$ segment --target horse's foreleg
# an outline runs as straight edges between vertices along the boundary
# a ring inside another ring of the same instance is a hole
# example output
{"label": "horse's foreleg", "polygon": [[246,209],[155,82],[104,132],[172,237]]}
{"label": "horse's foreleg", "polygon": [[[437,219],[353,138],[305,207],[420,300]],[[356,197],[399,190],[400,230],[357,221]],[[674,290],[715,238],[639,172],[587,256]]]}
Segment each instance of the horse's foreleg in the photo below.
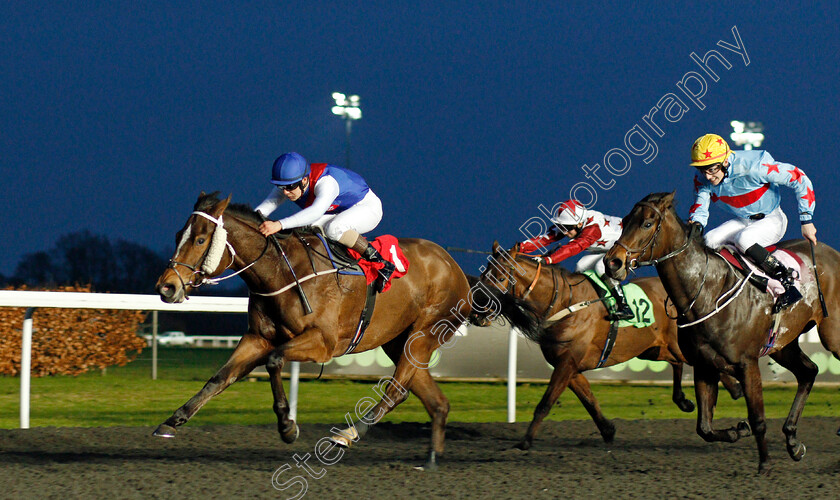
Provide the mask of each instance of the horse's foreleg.
{"label": "horse's foreleg", "polygon": [[282,354],[275,350],[269,357],[266,366],[269,375],[274,401],[273,408],[278,420],[278,431],[283,441],[290,444],[296,440],[299,434],[299,429],[294,420],[289,418],[290,407],[282,383],[282,368],[284,364],[284,359]]}
{"label": "horse's foreleg", "polygon": [[576,372],[576,368],[569,356],[560,356],[555,363],[555,367],[545,392],[541,400],[535,409],[532,420],[524,437],[515,447],[522,450],[526,450],[531,447],[533,440],[542,422],[548,415],[551,409],[559,397],[569,384]]}
{"label": "horse's foreleg", "polygon": [[572,390],[586,409],[597,426],[605,443],[612,443],[615,433],[615,425],[602,414],[599,403],[592,392],[588,380],[581,373],[577,373],[572,378],[569,385]]}
{"label": "horse's foreleg", "polygon": [[740,383],[733,377],[727,373],[721,372],[720,375],[720,380],[721,382],[728,392],[733,400],[736,400],[744,396],[743,389]]}
{"label": "horse's foreleg", "polygon": [[750,424],[757,443],[759,458],[759,473],[766,474],[770,471],[768,449],[766,437],[766,430],[765,413],[763,401],[762,381],[757,360],[748,360],[741,365],[742,375],[741,380],[744,391],[745,399],[747,406]]}
{"label": "horse's foreleg", "polygon": [[718,384],[721,376],[715,366],[698,363],[695,367],[695,392],[698,412],[697,421],[697,433],[705,440],[709,442],[719,441],[728,442],[734,442],[743,437],[750,435],[749,425],[745,422],[740,422],[737,427],[720,430],[713,429],[713,417],[718,395]]}
{"label": "horse's foreleg", "polygon": [[266,356],[270,353],[271,347],[267,341],[261,337],[250,333],[243,336],[230,358],[214,376],[210,378],[203,388],[155,430],[153,434],[160,437],[174,437],[176,427],[183,425],[205,404],[213,397],[220,393],[235,381],[248,374],[252,369],[265,360]]}
{"label": "horse's foreleg", "polygon": [[669,362],[672,368],[673,381],[672,388],[672,401],[684,412],[692,412],[695,407],[694,403],[690,400],[686,398],[681,386],[683,370],[683,363],[679,362]]}
{"label": "horse's foreleg", "polygon": [[788,416],[783,426],[783,431],[786,437],[787,450],[792,459],[799,461],[804,457],[806,450],[805,445],[797,439],[797,424],[805,405],[808,396],[813,386],[818,370],[815,364],[801,351],[798,342],[793,341],[780,351],[770,356],[778,363],[792,372],[796,377],[798,385],[797,391]]}

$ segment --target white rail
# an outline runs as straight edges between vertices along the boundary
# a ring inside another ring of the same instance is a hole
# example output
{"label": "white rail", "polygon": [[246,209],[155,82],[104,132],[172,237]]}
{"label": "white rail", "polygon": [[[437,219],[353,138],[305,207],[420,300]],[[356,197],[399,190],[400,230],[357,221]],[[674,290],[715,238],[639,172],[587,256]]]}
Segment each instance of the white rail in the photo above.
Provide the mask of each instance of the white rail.
{"label": "white rail", "polygon": [[[248,298],[240,297],[193,297],[181,304],[169,304],[162,302],[159,296],[153,295],[69,292],[21,291],[0,290],[0,307],[27,307],[23,324],[21,356],[21,384],[20,427],[24,429],[29,428],[31,347],[34,308],[42,307],[51,308],[159,311],[235,313],[247,313]],[[290,406],[297,408],[296,393],[295,400],[290,402]],[[153,342],[153,354],[157,346]],[[292,368],[298,363],[292,362]]]}

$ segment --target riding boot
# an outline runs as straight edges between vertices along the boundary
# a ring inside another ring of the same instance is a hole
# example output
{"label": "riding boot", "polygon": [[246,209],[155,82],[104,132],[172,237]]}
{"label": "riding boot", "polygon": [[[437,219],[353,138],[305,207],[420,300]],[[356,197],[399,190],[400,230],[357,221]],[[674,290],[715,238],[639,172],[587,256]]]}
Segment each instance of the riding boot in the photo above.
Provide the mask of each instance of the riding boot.
{"label": "riding boot", "polygon": [[395,270],[394,264],[383,258],[379,252],[362,236],[360,235],[353,246],[353,250],[359,252],[365,260],[376,263],[382,263],[383,267],[378,271],[379,275],[374,285],[377,292],[382,292],[385,285],[391,277]]}
{"label": "riding boot", "polygon": [[629,306],[619,281],[608,279],[605,281],[612,295],[615,299],[615,310],[610,314],[609,318],[613,321],[626,320],[630,320],[634,318],[635,314]]}
{"label": "riding boot", "polygon": [[802,295],[794,285],[795,281],[793,275],[793,271],[785,266],[762,246],[758,244],[755,244],[746,250],[745,254],[751,258],[761,269],[771,277],[779,281],[785,289],[784,293],[777,298],[773,308],[773,313],[776,313],[802,299]]}

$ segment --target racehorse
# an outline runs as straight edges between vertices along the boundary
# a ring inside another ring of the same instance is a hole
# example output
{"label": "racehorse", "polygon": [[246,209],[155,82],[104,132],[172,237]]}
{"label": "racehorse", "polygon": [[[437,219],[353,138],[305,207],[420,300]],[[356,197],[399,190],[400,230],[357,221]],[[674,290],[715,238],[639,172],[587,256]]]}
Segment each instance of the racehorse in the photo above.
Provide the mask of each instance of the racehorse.
{"label": "racehorse", "polygon": [[[280,377],[285,361],[324,363],[347,352],[354,339],[366,299],[366,285],[364,276],[337,274],[316,234],[284,231],[274,245],[257,231],[262,219],[253,209],[202,192],[183,228],[176,235],[177,249],[155,287],[165,303],[183,302],[194,289],[233,268],[249,287],[248,328],[230,358],[202,389],[153,432],[156,436],[173,437],[177,426],[185,424],[207,401],[263,363],[269,373],[279,434],[287,444],[296,441],[299,427],[289,417],[289,407]],[[397,366],[392,380],[379,386],[380,402],[356,406],[357,421],[332,440],[345,447],[360,437],[411,392],[421,400],[432,420],[431,443],[426,467],[433,468],[444,447],[444,428],[450,404],[426,369],[433,351],[448,340],[471,312],[470,289],[465,275],[449,254],[436,244],[420,239],[399,239],[399,245],[410,264],[406,275],[394,281],[389,291],[378,296],[366,334],[358,341],[354,353],[381,347]],[[506,317],[527,330],[538,326],[535,318],[523,315]]]}
{"label": "racehorse", "polygon": [[[805,455],[806,447],[797,439],[797,423],[818,371],[817,367],[801,350],[797,341],[799,335],[817,325],[822,345],[840,359],[840,285],[837,270],[840,266],[840,253],[824,244],[817,245],[816,252],[821,269],[818,277],[828,305],[828,316],[824,315],[820,304],[818,287],[810,272],[803,268],[802,293],[804,298],[774,318],[771,313],[774,302],[770,295],[752,286],[717,252],[705,246],[698,230],[687,227],[674,210],[674,193],[654,193],[641,200],[623,220],[623,234],[605,258],[608,273],[617,279],[625,277],[628,269],[644,265],[654,265],[670,298],[680,314],[679,345],[688,362],[694,366],[696,395],[698,410],[697,433],[707,441],[733,442],[753,433],[757,442],[760,474],[770,470],[761,377],[757,360],[764,353],[796,375],[798,387],[791,409],[783,426],[787,450],[792,459],[798,461]],[[739,380],[744,390],[749,421],[732,428],[717,430],[712,427],[713,414],[717,399],[718,372],[730,373]],[[803,239],[781,242],[778,247],[794,252],[802,262],[810,262],[809,243]]]}
{"label": "racehorse", "polygon": [[[545,266],[520,253],[518,244],[507,252],[494,241],[491,262],[479,278],[484,284],[520,298],[526,298],[543,319],[581,303],[587,306],[548,325],[545,330],[534,330],[539,335],[525,335],[539,344],[546,361],[554,367],[548,387],[534,412],[533,419],[523,439],[515,446],[524,450],[530,448],[540,424],[568,385],[584,406],[597,426],[604,441],[610,444],[615,436],[615,425],[604,416],[583,372],[597,368],[610,366],[635,358],[666,361],[671,365],[673,372],[672,401],[684,412],[694,411],[694,404],[684,396],[681,386],[684,359],[677,343],[677,331],[675,319],[669,316],[665,305],[666,294],[659,279],[649,277],[632,280],[646,293],[652,304],[652,311],[639,310],[637,316],[653,316],[654,322],[645,328],[624,327],[618,328],[611,352],[605,350],[611,327],[607,310],[593,284],[584,274],[570,272],[559,266]],[[735,381],[725,376],[723,381],[733,398],[740,397],[740,389]]]}

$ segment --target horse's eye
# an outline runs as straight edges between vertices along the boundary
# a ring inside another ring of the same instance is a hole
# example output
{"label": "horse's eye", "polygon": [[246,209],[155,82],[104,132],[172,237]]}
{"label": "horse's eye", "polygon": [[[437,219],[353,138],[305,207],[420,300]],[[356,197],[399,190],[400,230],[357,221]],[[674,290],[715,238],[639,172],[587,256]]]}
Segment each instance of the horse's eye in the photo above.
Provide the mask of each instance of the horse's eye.
{"label": "horse's eye", "polygon": [[200,245],[204,244],[205,240],[206,242],[205,238],[201,237],[199,237],[198,239],[197,237],[196,243]]}
{"label": "horse's eye", "polygon": [[644,228],[647,228],[645,229],[652,227],[653,223],[651,222],[647,222],[644,224]]}

